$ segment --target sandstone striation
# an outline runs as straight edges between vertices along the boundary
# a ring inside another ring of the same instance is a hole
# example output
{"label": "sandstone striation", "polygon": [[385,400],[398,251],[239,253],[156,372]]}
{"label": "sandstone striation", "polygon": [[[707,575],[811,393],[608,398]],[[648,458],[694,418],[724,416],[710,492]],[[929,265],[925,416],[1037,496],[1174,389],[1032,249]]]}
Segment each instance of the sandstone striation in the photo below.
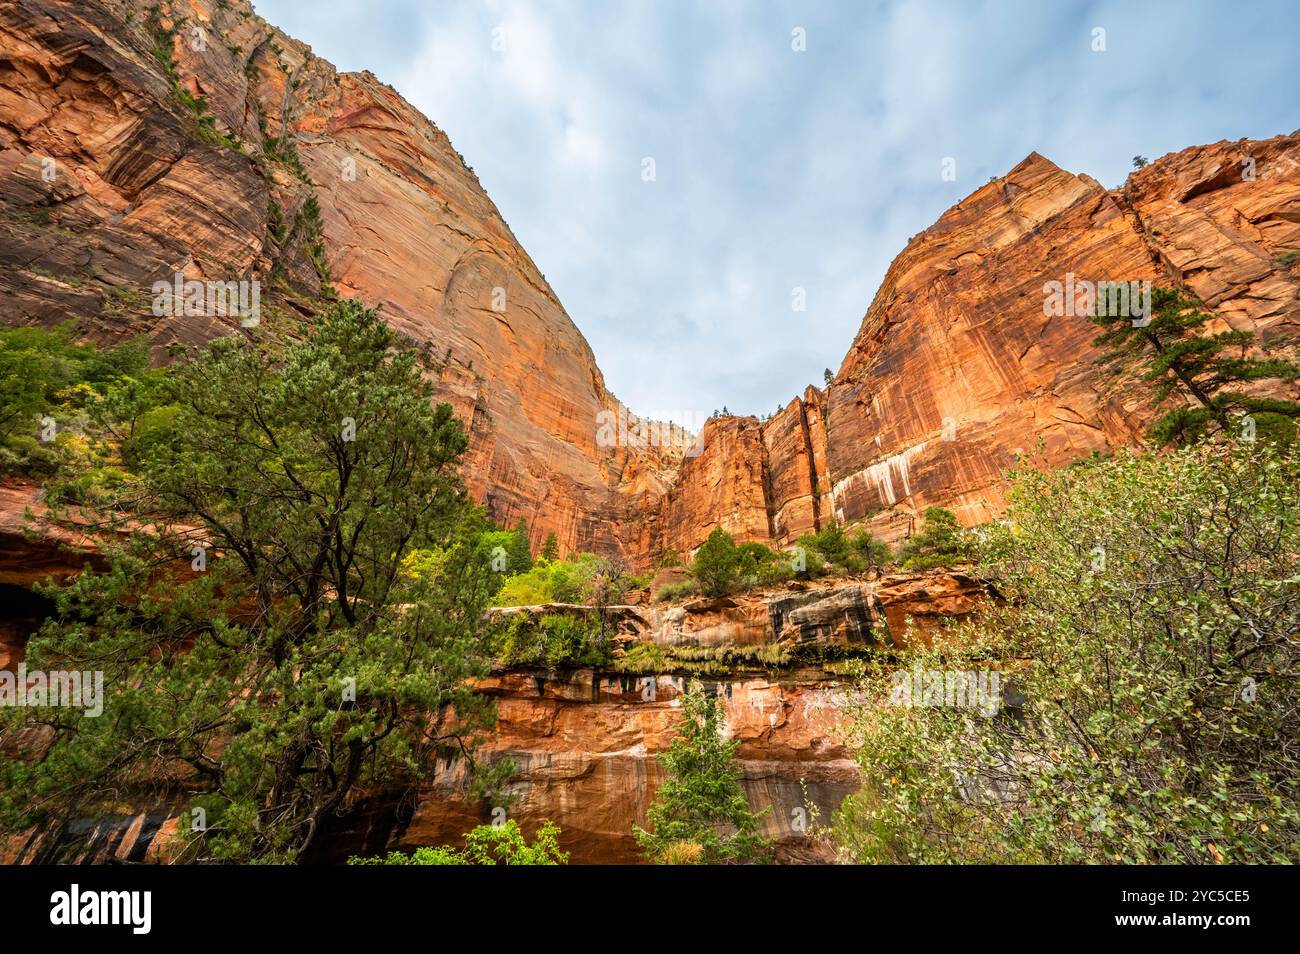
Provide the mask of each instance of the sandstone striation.
{"label": "sandstone striation", "polygon": [[[1040,441],[1047,464],[1058,465],[1090,452],[1137,443],[1153,415],[1141,386],[1114,386],[1094,362],[1096,329],[1086,317],[1045,317],[1044,284],[1072,275],[1092,281],[1150,280],[1188,288],[1217,310],[1226,324],[1258,331],[1263,339],[1284,343],[1294,337],[1300,308],[1298,276],[1278,256],[1300,242],[1300,137],[1292,135],[1261,142],[1220,143],[1168,156],[1135,173],[1123,189],[1108,191],[1086,176],[1069,174],[1037,154],[961,202],[913,240],[893,263],[827,395],[832,513],[842,521],[867,520],[887,538],[907,535],[918,512],[932,504],[949,506],[969,525],[997,517],[1004,499],[1003,473],[1019,451],[1033,452]],[[1243,159],[1254,157],[1254,178],[1243,178]]]}

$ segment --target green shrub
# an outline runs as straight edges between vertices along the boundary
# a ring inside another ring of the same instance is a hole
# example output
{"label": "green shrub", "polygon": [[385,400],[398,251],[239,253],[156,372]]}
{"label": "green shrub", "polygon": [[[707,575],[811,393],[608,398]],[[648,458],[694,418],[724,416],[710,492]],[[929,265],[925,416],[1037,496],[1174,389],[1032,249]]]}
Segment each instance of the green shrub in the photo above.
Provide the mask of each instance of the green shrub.
{"label": "green shrub", "polygon": [[725,596],[737,585],[740,571],[740,557],[731,534],[717,526],[697,551],[690,571],[704,594],[715,597]]}
{"label": "green shrub", "polygon": [[[917,649],[897,662],[895,673],[879,667],[863,685],[863,709],[852,718],[866,787],[846,800],[836,819],[836,836],[849,859],[860,862],[1169,863],[1173,864],[1300,862],[1300,663],[1300,459],[1294,451],[1263,443],[1212,442],[1168,453],[1119,452],[1114,458],[1057,471],[1015,473],[1006,525],[990,526],[979,545],[981,571],[993,577],[1007,602],[954,632],[950,644]],[[1003,710],[990,717],[953,705],[894,705],[899,670],[1001,669]]]}
{"label": "green shrub", "polygon": [[760,567],[758,575],[758,582],[760,586],[772,586],[793,579],[796,575],[790,559],[784,555]]}
{"label": "green shrub", "polygon": [[888,545],[874,538],[869,530],[863,529],[852,536],[848,535],[837,522],[833,521],[820,531],[804,533],[796,543],[804,549],[807,569],[799,575],[808,578],[817,576],[831,568],[852,572],[859,572],[888,565],[891,555]]}
{"label": "green shrub", "polygon": [[551,821],[544,821],[530,845],[516,822],[512,818],[501,825],[481,825],[465,834],[466,848],[457,849],[450,846],[422,847],[409,854],[391,852],[386,856],[373,858],[351,857],[347,863],[354,865],[492,865],[545,866],[568,864],[569,854],[559,849],[558,839],[561,829]]}
{"label": "green shrub", "polygon": [[671,602],[696,595],[700,589],[698,584],[694,579],[665,584],[658,589],[656,599],[662,602]]}
{"label": "green shrub", "polygon": [[884,568],[892,562],[892,553],[888,544],[878,539],[868,529],[862,529],[850,539],[850,544],[853,554],[864,569]]}
{"label": "green shrub", "polygon": [[969,538],[953,512],[945,508],[932,506],[926,509],[922,531],[906,540],[899,550],[898,555],[904,569],[924,569],[951,566],[968,558],[970,550]]}
{"label": "green shrub", "polygon": [[805,535],[800,542],[807,547],[818,551],[830,563],[842,566],[846,565],[852,553],[852,549],[849,539],[837,522],[832,521],[820,531]]}

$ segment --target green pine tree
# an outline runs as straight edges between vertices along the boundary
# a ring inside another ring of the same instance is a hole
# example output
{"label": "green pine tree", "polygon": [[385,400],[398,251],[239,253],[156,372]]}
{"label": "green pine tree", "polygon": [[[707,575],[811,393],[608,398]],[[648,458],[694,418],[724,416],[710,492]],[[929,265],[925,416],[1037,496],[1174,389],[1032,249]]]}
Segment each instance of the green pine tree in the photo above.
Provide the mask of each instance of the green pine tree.
{"label": "green pine tree", "polygon": [[1149,323],[1136,327],[1130,317],[1099,315],[1092,320],[1106,330],[1095,339],[1095,344],[1111,349],[1098,360],[1112,366],[1136,360],[1147,365],[1143,379],[1158,383],[1152,398],[1158,405],[1177,392],[1188,402],[1164,414],[1149,431],[1149,438],[1159,446],[1191,444],[1213,432],[1269,435],[1286,441],[1293,438],[1300,405],[1288,400],[1248,395],[1240,387],[1252,381],[1295,378],[1297,365],[1285,360],[1249,356],[1257,338],[1252,332],[1231,330],[1205,335],[1203,327],[1216,316],[1199,302],[1175,289],[1155,288],[1152,294],[1152,312]]}
{"label": "green pine tree", "polygon": [[555,532],[549,532],[545,539],[539,555],[539,560],[543,562],[553,563],[559,559],[559,553],[558,542]]}
{"label": "green pine tree", "polygon": [[533,563],[530,545],[530,531],[525,517],[520,517],[513,530],[511,540],[507,548],[508,572],[513,575],[526,572],[532,568]]}
{"label": "green pine tree", "polygon": [[706,692],[698,680],[693,680],[682,700],[683,722],[679,733],[659,760],[668,773],[647,816],[650,831],[634,826],[634,836],[648,860],[658,863],[685,855],[702,864],[767,862],[770,858],[770,841],[758,834],[759,822],[769,809],[752,812],[741,786],[735,754],[739,741],[727,741],[721,736],[724,720],[722,704],[716,694]]}
{"label": "green pine tree", "polygon": [[[182,828],[191,861],[303,861],[326,826],[358,793],[406,778],[444,748],[459,748],[492,723],[493,704],[473,692],[471,683],[489,670],[490,651],[479,625],[493,577],[478,548],[487,521],[469,502],[457,471],[468,440],[450,405],[436,402],[410,351],[397,351],[393,333],[377,314],[353,302],[339,302],[317,323],[310,337],[271,357],[238,336],[224,338],[171,372],[174,426],[143,453],[133,480],[100,511],[103,521],[128,513],[132,523],[102,537],[106,570],[86,569],[72,585],[42,587],[55,612],[26,648],[30,667],[103,671],[102,717],[66,707],[0,708],[0,736],[21,739],[24,728],[39,727],[44,747],[40,759],[0,759],[0,830],[61,830],[69,824],[119,811],[122,806],[183,798],[187,824],[201,807],[205,824]],[[428,572],[406,572],[418,548]]]}

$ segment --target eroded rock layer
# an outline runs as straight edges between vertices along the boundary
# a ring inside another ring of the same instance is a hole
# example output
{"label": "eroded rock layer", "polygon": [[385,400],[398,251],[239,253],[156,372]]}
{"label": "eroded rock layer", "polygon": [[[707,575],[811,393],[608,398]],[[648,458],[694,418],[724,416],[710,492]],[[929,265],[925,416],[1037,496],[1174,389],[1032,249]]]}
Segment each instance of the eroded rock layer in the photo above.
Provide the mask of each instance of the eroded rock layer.
{"label": "eroded rock layer", "polygon": [[1091,345],[1098,330],[1086,316],[1049,317],[1043,313],[1047,282],[1149,280],[1187,288],[1217,311],[1225,325],[1257,331],[1263,340],[1284,345],[1294,339],[1300,317],[1300,276],[1283,254],[1300,246],[1300,138],[1294,135],[1261,142],[1220,143],[1171,155],[1134,174],[1122,190],[1108,191],[1086,176],[1072,176],[1036,153],[947,212],[934,226],[914,238],[892,265],[827,395],[830,509],[840,520],[868,519],[889,538],[906,535],[917,512],[932,504],[949,506],[969,525],[994,518],[1003,504],[1003,473],[1018,451],[1033,452],[1041,441],[1045,462],[1056,466],[1089,452],[1137,443],[1153,416],[1146,390],[1130,382],[1116,386],[1094,360],[1101,353]]}

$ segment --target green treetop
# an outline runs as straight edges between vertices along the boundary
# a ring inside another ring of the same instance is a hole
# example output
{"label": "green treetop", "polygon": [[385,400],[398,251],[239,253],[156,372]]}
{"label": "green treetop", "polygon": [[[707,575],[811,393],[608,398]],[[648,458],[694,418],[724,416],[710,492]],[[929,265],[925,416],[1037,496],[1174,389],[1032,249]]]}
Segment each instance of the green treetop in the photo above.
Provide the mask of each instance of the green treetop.
{"label": "green treetop", "polygon": [[1152,398],[1158,405],[1177,392],[1187,403],[1164,414],[1148,432],[1157,445],[1187,445],[1215,431],[1254,437],[1256,431],[1289,441],[1295,434],[1294,419],[1300,415],[1300,403],[1245,393],[1241,387],[1253,381],[1295,378],[1297,365],[1285,360],[1251,355],[1257,344],[1254,333],[1235,329],[1205,335],[1205,326],[1216,317],[1199,302],[1175,289],[1155,288],[1152,295],[1152,312],[1149,323],[1135,325],[1131,317],[1100,315],[1092,320],[1105,330],[1094,342],[1111,349],[1098,360],[1110,366],[1137,360],[1145,369],[1143,379],[1158,383]]}
{"label": "green treetop", "polygon": [[768,809],[752,813],[741,786],[735,754],[739,741],[726,741],[721,734],[724,722],[721,700],[714,694],[706,692],[700,683],[693,680],[682,700],[683,721],[678,735],[659,759],[667,774],[647,815],[650,831],[634,826],[634,834],[647,859],[659,863],[685,854],[703,864],[763,862],[770,857],[770,842],[758,834],[759,821]]}

